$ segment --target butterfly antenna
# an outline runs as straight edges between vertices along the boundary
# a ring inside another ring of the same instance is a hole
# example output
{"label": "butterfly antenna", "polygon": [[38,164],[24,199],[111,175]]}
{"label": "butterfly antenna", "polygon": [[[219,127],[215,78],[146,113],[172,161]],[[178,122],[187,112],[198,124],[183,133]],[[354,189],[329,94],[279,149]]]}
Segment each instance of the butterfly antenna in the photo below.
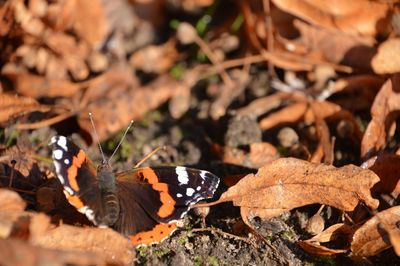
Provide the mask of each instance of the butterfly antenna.
{"label": "butterfly antenna", "polygon": [[117,146],[114,150],[113,154],[110,157],[108,161],[108,163],[110,162],[113,156],[114,156],[121,145],[127,134],[133,123],[133,120],[131,120],[130,123],[124,133],[120,141]]}
{"label": "butterfly antenna", "polygon": [[92,127],[96,138],[99,149],[103,159],[103,162],[106,162],[106,159],[101,146],[98,134],[96,129],[95,126],[93,119],[92,114],[93,113],[89,112],[89,116]]}

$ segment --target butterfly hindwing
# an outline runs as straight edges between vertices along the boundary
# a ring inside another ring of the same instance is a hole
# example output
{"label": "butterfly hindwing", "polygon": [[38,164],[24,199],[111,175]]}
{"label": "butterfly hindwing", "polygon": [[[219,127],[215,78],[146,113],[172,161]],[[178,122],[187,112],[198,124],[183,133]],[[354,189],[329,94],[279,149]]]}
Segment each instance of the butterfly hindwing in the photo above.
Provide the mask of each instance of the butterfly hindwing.
{"label": "butterfly hindwing", "polygon": [[201,200],[212,197],[219,183],[219,178],[213,174],[207,171],[183,167],[170,167],[152,167],[140,168],[118,174],[117,175],[118,182],[132,183],[139,184],[134,187],[142,192],[135,192],[137,199],[151,216],[158,221],[163,222],[168,222],[181,219],[191,206]]}

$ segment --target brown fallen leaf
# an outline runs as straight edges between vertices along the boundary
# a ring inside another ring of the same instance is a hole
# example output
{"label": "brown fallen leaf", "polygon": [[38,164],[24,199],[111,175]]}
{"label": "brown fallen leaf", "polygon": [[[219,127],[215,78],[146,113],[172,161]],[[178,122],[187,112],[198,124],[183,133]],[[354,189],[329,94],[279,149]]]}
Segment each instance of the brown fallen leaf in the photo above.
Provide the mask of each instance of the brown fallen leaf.
{"label": "brown fallen leaf", "polygon": [[335,249],[326,247],[321,245],[317,243],[305,241],[299,241],[299,245],[302,249],[311,254],[319,256],[331,256],[339,254],[345,253],[349,250],[345,249]]}
{"label": "brown fallen leaf", "polygon": [[400,156],[393,154],[382,154],[378,155],[373,164],[370,166],[368,168],[377,174],[381,181],[374,186],[372,190],[374,194],[379,195],[383,193],[388,194],[395,192],[400,193],[400,177],[398,173],[400,172]]}
{"label": "brown fallen leaf", "polygon": [[304,99],[305,101],[305,97],[303,95],[296,93],[291,94],[283,92],[276,92],[274,94],[256,99],[246,106],[241,108],[236,111],[237,115],[244,116],[252,116],[257,117],[274,109],[281,106],[285,101],[294,100],[297,98]]}
{"label": "brown fallen leaf", "polygon": [[136,53],[132,54],[129,60],[129,64],[135,69],[140,69],[147,73],[151,73],[162,74],[167,72],[173,65],[177,59],[178,53],[175,47],[175,40],[171,40],[162,45],[150,45],[139,50]]}
{"label": "brown fallen leaf", "polygon": [[[127,126],[131,120],[138,119],[147,112],[157,107],[169,99],[173,94],[178,82],[174,79],[167,75],[162,75],[152,82],[145,86],[141,87],[136,87],[135,83],[128,78],[121,77],[103,84],[99,83],[100,87],[93,86],[91,99],[85,108],[78,114],[78,122],[81,127],[88,132],[92,132],[92,127],[88,115],[89,112],[93,113],[94,120],[100,139],[103,140]],[[113,90],[106,90],[112,86]],[[100,93],[103,89],[106,93]]]}
{"label": "brown fallen leaf", "polygon": [[[20,203],[15,206],[12,206],[0,211],[0,236],[3,238],[15,238],[27,240],[32,244],[46,248],[57,249],[68,251],[82,251],[95,253],[97,257],[110,263],[126,265],[132,262],[134,255],[131,243],[129,239],[110,229],[90,228],[86,228],[64,225],[56,227],[50,224],[50,218],[44,214],[32,212],[23,211]],[[17,202],[21,200],[15,192],[4,190],[0,190],[0,197],[4,200],[14,200]]]}
{"label": "brown fallen leaf", "polygon": [[93,228],[84,228],[67,225],[62,225],[48,231],[44,234],[36,237],[30,240],[32,244],[47,248],[72,251],[85,251],[94,252],[98,257],[110,262],[125,265],[130,264],[134,258],[134,252],[130,241],[126,238],[111,229]]}
{"label": "brown fallen leaf", "polygon": [[[308,240],[303,240],[298,243],[306,252],[316,255],[321,256],[329,256],[347,252],[349,249],[349,245],[351,236],[354,231],[353,227],[342,223],[336,224],[331,226],[322,232]],[[325,243],[335,241],[337,240],[345,240],[344,243],[337,243],[346,246],[343,248],[329,248],[321,245],[321,243]]]}
{"label": "brown fallen leaf", "polygon": [[374,44],[375,40],[374,38],[357,35],[350,35],[344,32],[333,30],[325,29],[315,25],[311,25],[300,20],[296,19],[293,23],[300,32],[300,36],[297,41],[306,46],[311,51],[315,53],[319,52],[326,61],[334,63],[341,63],[359,69],[370,69],[370,61],[375,52]]}
{"label": "brown fallen leaf", "polygon": [[34,98],[47,97],[69,97],[75,95],[78,91],[82,89],[84,84],[74,83],[67,80],[51,79],[42,76],[25,73],[6,73],[5,76],[10,79],[13,83],[17,92],[22,95]]}
{"label": "brown fallen leaf", "polygon": [[377,54],[373,57],[371,62],[374,72],[378,74],[389,74],[393,73],[400,72],[400,56],[399,58],[400,50],[400,38],[391,38],[384,42],[379,46]]}
{"label": "brown fallen leaf", "polygon": [[[385,210],[378,213],[359,228],[355,232],[351,244],[351,252],[350,256],[357,258],[360,257],[368,257],[376,255],[392,246],[389,240],[396,240],[398,233],[399,229],[397,225],[400,218],[400,206],[396,206]],[[388,239],[388,233],[394,237]],[[398,246],[398,241],[395,245]]]}
{"label": "brown fallen leaf", "polygon": [[[324,160],[323,162],[328,164],[332,164],[334,159],[333,150],[333,145],[330,138],[330,134],[329,129],[327,124],[320,113],[321,107],[316,101],[310,104],[310,108],[313,113],[314,116],[317,135],[319,139],[319,144],[317,145],[321,147],[323,158],[324,156]],[[316,156],[312,155],[311,162],[322,162],[321,158],[317,158],[320,156]],[[317,147],[317,151],[319,150]]]}
{"label": "brown fallen leaf", "polygon": [[276,6],[285,11],[313,24],[329,29],[342,31],[349,34],[355,35],[359,34],[369,36],[375,36],[378,32],[382,34],[387,33],[390,28],[390,16],[387,15],[390,9],[390,4],[384,2],[362,1],[363,0],[349,2],[344,0],[340,1],[330,2],[301,0],[303,1],[293,0],[271,0]]}
{"label": "brown fallen leaf", "polygon": [[0,265],[26,266],[45,265],[63,266],[64,265],[97,265],[101,266],[109,265],[102,257],[97,254],[90,252],[64,251],[41,248],[20,240],[12,239],[0,239]]}
{"label": "brown fallen leaf", "polygon": [[36,100],[31,98],[8,94],[4,93],[0,93],[0,124],[5,122],[10,121],[10,119],[25,115],[35,111],[43,112],[47,112],[51,110],[50,106],[39,104]]}
{"label": "brown fallen leaf", "polygon": [[285,124],[289,123],[293,123],[299,121],[303,117],[306,112],[308,108],[308,103],[306,102],[300,102],[287,106],[280,110],[271,114],[265,118],[262,119],[259,123],[260,128],[263,130],[267,130],[276,126]]}
{"label": "brown fallen leaf", "polygon": [[239,165],[251,168],[259,168],[270,162],[279,158],[279,152],[274,146],[269,143],[263,142],[255,143],[250,144],[250,152],[248,153],[241,149],[227,146],[223,147],[223,157],[222,159],[224,163]]}
{"label": "brown fallen leaf", "polygon": [[11,190],[2,188],[1,190],[0,188],[0,200],[1,204],[0,207],[0,211],[13,211],[18,212],[23,211],[26,207],[26,203],[21,198],[18,193],[15,192]]}
{"label": "brown fallen leaf", "polygon": [[376,152],[380,150],[385,146],[386,142],[391,135],[390,129],[397,116],[396,111],[400,110],[400,90],[399,86],[400,82],[400,74],[396,74],[386,81],[377,95],[371,108],[371,113],[372,119],[369,123],[363,137],[361,144],[361,156],[366,156],[367,154]]}
{"label": "brown fallen leaf", "polygon": [[293,158],[283,158],[274,161],[263,167],[255,174],[250,174],[241,180],[234,186],[229,188],[213,205],[218,203],[232,201],[235,206],[241,207],[242,217],[246,222],[250,216],[259,216],[266,219],[271,218],[291,209],[302,206],[316,203],[328,205],[335,207],[344,211],[352,211],[361,201],[374,210],[379,205],[379,201],[371,197],[370,190],[373,185],[380,180],[372,171],[363,169],[353,165],[349,165],[339,168],[322,164],[315,164],[305,161]]}

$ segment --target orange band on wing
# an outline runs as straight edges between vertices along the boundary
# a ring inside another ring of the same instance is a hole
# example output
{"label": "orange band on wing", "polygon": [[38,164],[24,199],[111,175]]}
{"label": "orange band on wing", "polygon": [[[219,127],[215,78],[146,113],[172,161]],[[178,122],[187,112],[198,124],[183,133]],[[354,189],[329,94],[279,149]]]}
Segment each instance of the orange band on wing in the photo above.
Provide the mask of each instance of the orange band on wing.
{"label": "orange band on wing", "polygon": [[77,156],[74,156],[73,159],[72,163],[69,169],[68,170],[68,180],[69,184],[74,191],[77,192],[79,191],[79,187],[76,179],[78,170],[82,165],[86,159],[86,156],[83,150],[80,150]]}
{"label": "orange band on wing", "polygon": [[139,173],[142,173],[143,177],[151,184],[153,189],[159,192],[160,192],[160,200],[162,204],[162,205],[158,211],[157,214],[159,217],[164,218],[169,216],[173,213],[175,204],[176,204],[175,200],[170,196],[168,189],[168,185],[164,183],[160,183],[156,174],[151,168],[144,168],[139,171]]}
{"label": "orange band on wing", "polygon": [[175,231],[177,227],[176,223],[172,223],[168,224],[159,224],[157,225],[149,231],[143,232],[141,232],[135,235],[128,237],[130,238],[133,245],[148,245],[150,244],[159,242],[171,235],[173,231]]}
{"label": "orange band on wing", "polygon": [[67,196],[67,198],[68,202],[76,208],[79,209],[84,207],[84,204],[83,203],[78,196]]}

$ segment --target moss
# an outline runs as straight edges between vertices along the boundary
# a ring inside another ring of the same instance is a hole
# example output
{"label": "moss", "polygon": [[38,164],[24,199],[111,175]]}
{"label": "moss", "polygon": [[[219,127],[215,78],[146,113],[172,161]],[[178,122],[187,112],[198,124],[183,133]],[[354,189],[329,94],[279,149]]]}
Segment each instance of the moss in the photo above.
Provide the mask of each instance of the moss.
{"label": "moss", "polygon": [[199,266],[203,265],[203,260],[201,256],[196,256],[193,261],[193,266]]}
{"label": "moss", "polygon": [[136,248],[136,255],[139,257],[146,257],[150,249],[148,246],[140,246]]}
{"label": "moss", "polygon": [[172,252],[172,250],[164,248],[164,249],[156,250],[155,249],[154,254],[159,258],[165,257],[166,256]]}
{"label": "moss", "polygon": [[218,266],[220,265],[219,262],[218,258],[214,256],[207,256],[207,260],[206,258],[207,264],[214,266]]}

